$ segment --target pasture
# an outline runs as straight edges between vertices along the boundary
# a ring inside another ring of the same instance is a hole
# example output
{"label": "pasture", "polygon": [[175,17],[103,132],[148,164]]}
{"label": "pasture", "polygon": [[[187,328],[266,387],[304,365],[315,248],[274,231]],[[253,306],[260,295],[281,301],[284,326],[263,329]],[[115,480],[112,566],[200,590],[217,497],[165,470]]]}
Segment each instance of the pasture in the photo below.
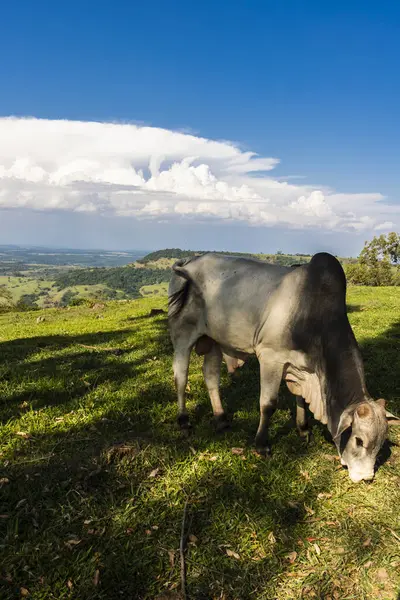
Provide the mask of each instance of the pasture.
{"label": "pasture", "polygon": [[[187,500],[186,528],[189,535],[186,556],[188,598],[203,600],[394,599],[400,595],[400,427],[392,429],[374,483],[353,484],[337,459],[325,427],[314,423],[314,441],[306,448],[294,428],[294,398],[281,386],[280,405],[270,428],[274,454],[270,460],[261,459],[251,451],[258,420],[259,375],[256,361],[250,361],[231,380],[223,370],[222,398],[233,418],[231,430],[217,436],[211,422],[211,408],[201,375],[201,360],[193,357],[189,378],[188,405],[195,428],[188,440],[182,437],[175,424],[176,405],[171,366],[172,351],[164,316],[148,317],[150,309],[166,307],[166,299],[154,297],[127,302],[111,302],[99,310],[81,307],[0,315],[0,529],[0,597],[5,600],[14,598],[99,600],[180,598],[179,546],[184,505]],[[400,414],[400,288],[349,288],[349,316],[363,354],[368,388],[373,397],[386,397],[389,409]]]}
{"label": "pasture", "polygon": [[153,295],[157,296],[157,295],[166,297],[168,294],[168,283],[164,282],[162,283],[142,286],[140,289],[140,294],[144,296],[149,296]]}
{"label": "pasture", "polygon": [[25,276],[23,277],[2,275],[0,278],[0,286],[6,287],[11,292],[14,303],[20,300],[23,295],[38,294],[44,290],[52,290],[54,282],[53,281],[41,280]]}
{"label": "pasture", "polygon": [[[68,292],[74,293],[77,298],[93,298],[100,297],[105,292],[110,291],[109,287],[103,284],[89,285],[81,285],[69,286],[60,290],[55,285],[55,281],[39,279],[28,275],[23,277],[2,275],[0,278],[0,286],[4,286],[7,290],[11,292],[13,302],[16,303],[25,295],[32,295],[36,296],[35,302],[41,308],[45,307],[46,303],[56,303],[61,301],[64,294]],[[122,291],[116,290],[120,297],[124,295]]]}

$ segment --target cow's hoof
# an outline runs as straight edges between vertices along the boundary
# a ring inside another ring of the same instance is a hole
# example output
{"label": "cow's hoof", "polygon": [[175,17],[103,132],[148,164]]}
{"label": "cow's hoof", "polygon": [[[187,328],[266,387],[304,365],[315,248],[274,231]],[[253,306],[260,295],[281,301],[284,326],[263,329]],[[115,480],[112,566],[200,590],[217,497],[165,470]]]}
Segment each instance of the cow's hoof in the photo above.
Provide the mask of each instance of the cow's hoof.
{"label": "cow's hoof", "polygon": [[271,449],[269,446],[265,446],[261,447],[256,446],[256,453],[261,457],[265,459],[269,459],[271,457],[272,453],[271,454]]}
{"label": "cow's hoof", "polygon": [[215,428],[218,433],[222,433],[230,428],[230,424],[226,414],[222,414],[220,415],[214,416],[213,421],[214,419]]}
{"label": "cow's hoof", "polygon": [[300,436],[305,445],[308,446],[312,441],[312,431],[310,430],[298,430]]}
{"label": "cow's hoof", "polygon": [[177,420],[179,428],[184,435],[188,436],[192,428],[192,426],[189,420],[189,416],[186,414],[182,414],[180,415],[179,415]]}

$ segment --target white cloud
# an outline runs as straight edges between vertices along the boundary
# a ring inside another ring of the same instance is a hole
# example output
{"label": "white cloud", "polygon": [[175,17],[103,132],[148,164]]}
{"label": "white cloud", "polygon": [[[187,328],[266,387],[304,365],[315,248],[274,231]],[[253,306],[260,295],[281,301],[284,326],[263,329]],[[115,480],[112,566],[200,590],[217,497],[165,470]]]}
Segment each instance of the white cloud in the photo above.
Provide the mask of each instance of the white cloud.
{"label": "white cloud", "polygon": [[374,229],[377,231],[386,231],[393,230],[395,227],[394,223],[391,221],[386,221],[382,223],[377,225],[376,225]]}
{"label": "white cloud", "polygon": [[0,123],[0,208],[28,208],[36,210],[55,210],[133,216],[139,219],[175,220],[180,219],[234,221],[246,222],[252,225],[282,225],[294,228],[316,227],[347,231],[384,230],[400,225],[399,207],[385,203],[380,193],[339,194],[327,188],[289,183],[290,178],[274,178],[267,174],[279,163],[278,159],[261,157],[251,152],[244,152],[235,144],[224,141],[214,141],[188,134],[157,128],[125,124],[41,120],[37,119],[1,118]]}
{"label": "white cloud", "polygon": [[326,217],[331,217],[333,214],[332,209],[326,201],[323,193],[319,190],[315,190],[308,196],[302,196],[297,200],[292,202],[289,206],[295,210],[308,216],[323,218]]}

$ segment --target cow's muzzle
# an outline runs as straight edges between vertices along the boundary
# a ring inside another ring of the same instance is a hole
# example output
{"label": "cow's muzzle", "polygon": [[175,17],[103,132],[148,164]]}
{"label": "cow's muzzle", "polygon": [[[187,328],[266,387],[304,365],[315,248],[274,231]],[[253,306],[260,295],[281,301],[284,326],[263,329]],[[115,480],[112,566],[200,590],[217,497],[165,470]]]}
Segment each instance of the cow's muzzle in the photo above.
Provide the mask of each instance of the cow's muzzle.
{"label": "cow's muzzle", "polygon": [[351,479],[353,483],[358,483],[364,480],[365,481],[372,481],[374,478],[374,473],[369,472],[364,474],[356,473],[349,472],[350,479]]}

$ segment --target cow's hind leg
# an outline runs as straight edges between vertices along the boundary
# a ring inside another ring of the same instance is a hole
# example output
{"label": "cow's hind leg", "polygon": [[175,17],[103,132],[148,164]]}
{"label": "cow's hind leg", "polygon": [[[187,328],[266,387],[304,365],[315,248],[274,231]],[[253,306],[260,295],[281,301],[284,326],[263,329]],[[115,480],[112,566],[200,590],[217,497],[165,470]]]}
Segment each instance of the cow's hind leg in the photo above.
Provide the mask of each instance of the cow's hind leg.
{"label": "cow's hind leg", "polygon": [[217,431],[221,431],[227,428],[228,424],[228,421],[221,402],[219,389],[220,383],[220,375],[222,359],[222,353],[218,344],[214,343],[209,351],[204,355],[203,372],[204,378],[209,395],[216,424]]}
{"label": "cow's hind leg", "polygon": [[278,394],[283,370],[282,366],[273,361],[269,362],[268,358],[259,357],[260,365],[261,395],[260,393],[260,419],[255,441],[257,451],[263,455],[269,455],[271,451],[268,441],[268,429],[270,420],[277,407]]}
{"label": "cow's hind leg", "polygon": [[181,429],[186,430],[190,429],[189,417],[186,409],[185,394],[187,384],[189,363],[190,360],[191,346],[184,346],[180,345],[177,349],[176,347],[174,353],[173,367],[175,384],[177,392],[178,406],[178,423]]}
{"label": "cow's hind leg", "polygon": [[304,439],[307,444],[311,441],[311,431],[306,410],[306,403],[304,399],[300,396],[296,396],[296,426],[300,436]]}

